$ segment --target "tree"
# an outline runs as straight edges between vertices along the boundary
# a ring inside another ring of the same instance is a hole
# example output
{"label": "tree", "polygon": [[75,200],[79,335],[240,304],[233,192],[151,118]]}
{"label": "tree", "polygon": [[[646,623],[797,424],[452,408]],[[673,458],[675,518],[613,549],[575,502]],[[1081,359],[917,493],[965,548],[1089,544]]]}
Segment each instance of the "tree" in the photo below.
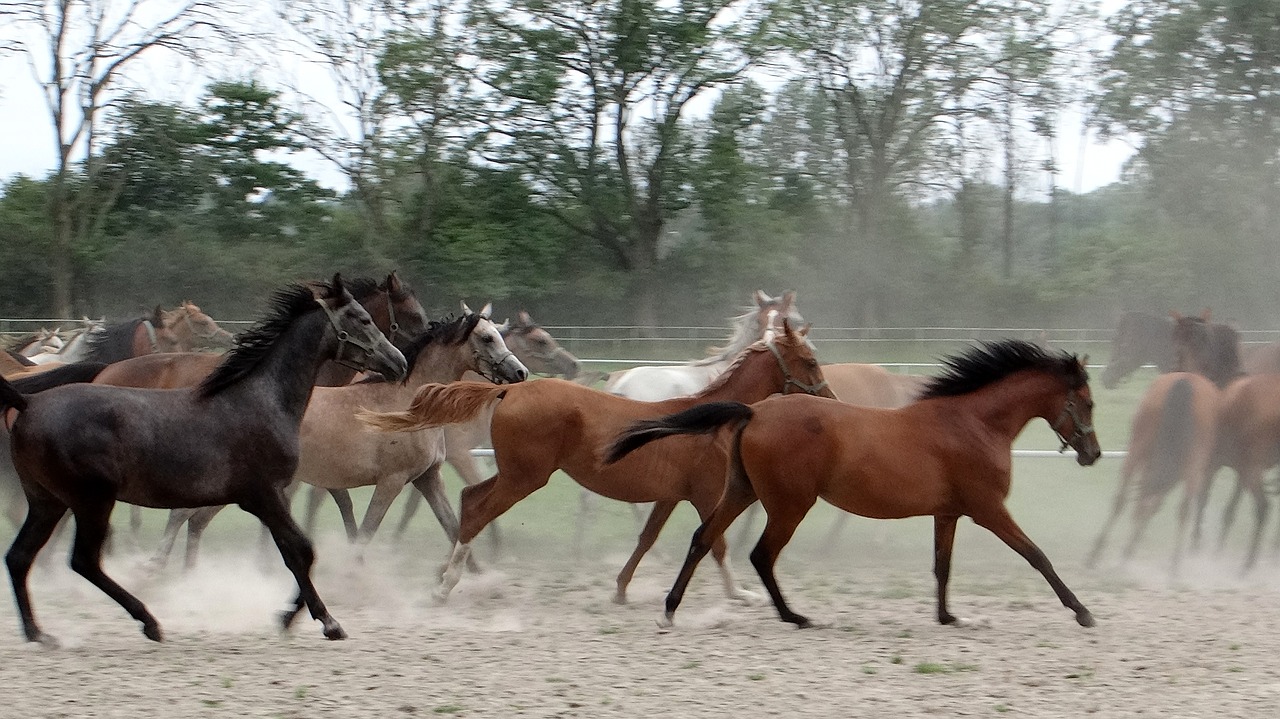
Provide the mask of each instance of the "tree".
{"label": "tree", "polygon": [[91,161],[98,148],[104,111],[115,98],[126,72],[142,58],[160,50],[192,56],[221,31],[220,13],[235,11],[234,4],[209,0],[33,0],[15,5],[12,27],[18,34],[16,41],[29,58],[36,78],[43,89],[54,136],[55,163],[50,185],[49,211],[52,230],[49,261],[53,291],[52,307],[59,316],[73,315],[76,250],[100,229],[104,213],[115,198],[95,194],[100,168]]}
{"label": "tree", "polygon": [[517,169],[544,194],[546,208],[583,240],[601,247],[631,285],[636,324],[649,327],[656,323],[656,279],[665,224],[688,202],[683,180],[690,142],[680,123],[693,101],[710,90],[736,81],[752,61],[746,41],[758,23],[750,5],[741,8],[729,0],[692,0],[675,4],[646,0],[476,0],[468,22],[474,30],[480,62],[477,74],[491,92],[488,143],[482,148],[487,159]]}

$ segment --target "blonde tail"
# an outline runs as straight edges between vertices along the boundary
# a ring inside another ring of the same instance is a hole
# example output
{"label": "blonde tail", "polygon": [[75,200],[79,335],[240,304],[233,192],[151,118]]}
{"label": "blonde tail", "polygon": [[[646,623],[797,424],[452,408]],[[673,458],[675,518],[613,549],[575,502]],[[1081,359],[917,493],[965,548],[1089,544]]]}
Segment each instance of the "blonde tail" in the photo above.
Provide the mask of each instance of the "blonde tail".
{"label": "blonde tail", "polygon": [[386,432],[401,432],[414,431],[466,421],[478,414],[490,404],[502,398],[511,387],[494,385],[486,382],[462,381],[445,384],[431,383],[420,387],[407,410],[398,412],[376,412],[364,409],[356,414],[357,419],[369,427]]}

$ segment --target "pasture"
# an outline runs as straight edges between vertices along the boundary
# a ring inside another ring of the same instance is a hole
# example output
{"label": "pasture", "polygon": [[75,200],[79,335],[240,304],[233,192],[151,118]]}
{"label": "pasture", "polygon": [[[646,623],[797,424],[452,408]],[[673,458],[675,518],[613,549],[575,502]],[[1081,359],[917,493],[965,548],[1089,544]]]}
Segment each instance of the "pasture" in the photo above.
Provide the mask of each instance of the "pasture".
{"label": "pasture", "polygon": [[[655,622],[697,519],[683,504],[639,569],[625,607],[612,604],[613,578],[632,547],[637,528],[626,506],[605,501],[580,554],[572,548],[579,488],[562,475],[502,516],[505,550],[496,559],[486,534],[475,542],[484,573],[465,574],[445,606],[434,606],[429,594],[450,547],[432,518],[420,515],[402,539],[379,535],[359,559],[347,544],[331,504],[322,513],[314,581],[352,637],[345,643],[324,642],[309,625],[281,636],[274,615],[291,599],[291,577],[272,553],[259,553],[257,521],[240,511],[223,512],[205,534],[202,564],[185,576],[176,564],[153,578],[141,569],[163,529],[163,512],[147,511],[139,539],[129,538],[123,512],[116,512],[116,548],[106,567],[149,605],[168,631],[165,644],[146,643],[116,604],[65,567],[66,538],[34,570],[30,584],[41,620],[65,645],[52,651],[24,643],[12,604],[0,602],[0,681],[11,716],[495,716],[987,716],[1258,716],[1280,707],[1280,674],[1272,651],[1279,641],[1280,562],[1268,553],[1249,577],[1238,577],[1243,526],[1224,553],[1192,555],[1176,583],[1166,576],[1172,506],[1163,507],[1133,563],[1118,567],[1113,550],[1091,571],[1082,561],[1112,499],[1120,464],[1104,452],[1125,447],[1130,411],[1152,375],[1146,370],[1114,390],[1096,389],[1095,418],[1105,457],[1089,469],[1059,457],[1015,459],[1011,512],[1099,621],[1096,629],[1079,628],[1036,572],[1004,545],[966,519],[958,531],[951,585],[952,611],[978,622],[967,628],[941,627],[933,620],[932,525],[928,518],[894,521],[851,520],[833,544],[824,543],[835,511],[819,504],[777,564],[791,603],[820,626],[801,631],[779,621],[768,602],[748,606],[725,599],[712,564],[700,567],[673,630],[661,632]],[[1020,448],[1057,447],[1046,423],[1037,420],[1019,439]],[[1229,478],[1222,473],[1206,523],[1213,537]],[[762,591],[741,547],[732,550],[744,586]],[[447,474],[450,497],[456,502],[458,482]],[[368,501],[367,490],[354,492],[357,508]]]}

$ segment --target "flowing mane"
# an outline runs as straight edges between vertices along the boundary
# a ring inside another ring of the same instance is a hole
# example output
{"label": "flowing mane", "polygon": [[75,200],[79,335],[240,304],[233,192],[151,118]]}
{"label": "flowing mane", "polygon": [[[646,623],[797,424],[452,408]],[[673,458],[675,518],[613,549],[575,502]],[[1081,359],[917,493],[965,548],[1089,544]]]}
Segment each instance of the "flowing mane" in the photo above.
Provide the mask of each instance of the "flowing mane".
{"label": "flowing mane", "polygon": [[943,358],[944,371],[941,375],[931,378],[919,395],[919,399],[925,399],[960,395],[973,392],[1022,370],[1040,370],[1058,374],[1074,389],[1083,385],[1089,380],[1077,357],[1064,352],[1047,350],[1037,344],[1023,340],[1007,339],[993,342],[983,342],[959,354]]}
{"label": "flowing mane", "polygon": [[227,353],[226,357],[196,389],[198,398],[207,398],[213,396],[247,376],[263,359],[277,339],[297,318],[310,311],[318,309],[313,288],[323,288],[331,292],[330,284],[321,282],[309,282],[305,284],[291,284],[275,292],[269,303],[269,314],[256,324],[235,337],[233,348]]}
{"label": "flowing mane", "polygon": [[99,330],[90,330],[86,340],[85,361],[109,363],[130,357],[133,351],[133,337],[139,325],[148,320],[144,318],[137,318],[106,326]]}
{"label": "flowing mane", "polygon": [[762,308],[758,307],[751,307],[745,309],[743,314],[730,319],[733,330],[729,338],[723,346],[709,348],[707,357],[690,363],[695,366],[702,366],[715,364],[733,359],[755,342],[760,339],[756,324],[756,319]]}

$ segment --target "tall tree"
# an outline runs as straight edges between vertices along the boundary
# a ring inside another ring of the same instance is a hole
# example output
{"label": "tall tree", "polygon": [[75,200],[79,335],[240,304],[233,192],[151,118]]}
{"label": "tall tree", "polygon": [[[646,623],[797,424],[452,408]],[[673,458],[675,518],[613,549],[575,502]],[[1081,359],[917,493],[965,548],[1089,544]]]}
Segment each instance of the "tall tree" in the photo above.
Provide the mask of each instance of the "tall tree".
{"label": "tall tree", "polygon": [[691,0],[674,4],[652,0],[474,0],[469,20],[476,34],[480,78],[495,95],[486,157],[521,170],[544,194],[547,208],[584,240],[600,246],[630,281],[637,325],[656,324],[655,285],[664,227],[674,213],[688,202],[681,180],[690,142],[680,123],[694,101],[710,90],[736,81],[752,61],[747,41],[759,22],[753,5],[723,0]]}
{"label": "tall tree", "polygon": [[222,13],[234,12],[236,4],[214,0],[34,0],[16,5],[13,27],[43,90],[54,136],[54,168],[51,180],[49,209],[52,232],[49,260],[53,290],[52,309],[61,316],[72,316],[75,280],[75,252],[99,229],[105,211],[115,199],[94,194],[99,167],[91,161],[98,147],[105,108],[116,98],[126,72],[143,58],[161,50],[190,56],[200,51],[220,31]]}

